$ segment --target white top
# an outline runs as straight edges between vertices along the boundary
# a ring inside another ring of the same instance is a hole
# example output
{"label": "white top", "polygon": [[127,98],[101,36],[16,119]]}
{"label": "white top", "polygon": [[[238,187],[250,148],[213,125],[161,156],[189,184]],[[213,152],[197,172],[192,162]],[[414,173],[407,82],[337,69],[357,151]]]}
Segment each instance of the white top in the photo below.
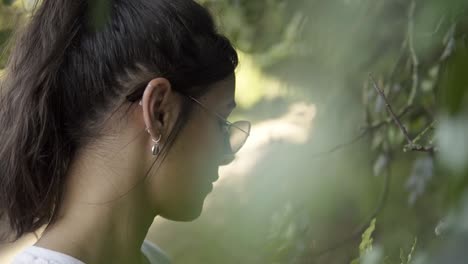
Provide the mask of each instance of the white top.
{"label": "white top", "polygon": [[[85,264],[85,263],[71,256],[52,250],[40,247],[34,246],[29,246],[15,257],[12,264]],[[151,264],[170,264],[170,259],[159,247],[147,240],[144,240],[141,249],[142,252],[147,258]]]}

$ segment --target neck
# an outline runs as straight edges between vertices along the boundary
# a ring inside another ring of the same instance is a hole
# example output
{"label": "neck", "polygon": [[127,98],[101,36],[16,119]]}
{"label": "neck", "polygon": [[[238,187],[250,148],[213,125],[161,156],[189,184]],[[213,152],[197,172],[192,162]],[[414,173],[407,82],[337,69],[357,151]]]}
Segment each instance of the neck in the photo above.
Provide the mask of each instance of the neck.
{"label": "neck", "polygon": [[[128,160],[128,155],[123,155],[126,159],[113,158],[113,164],[103,164],[106,162],[96,162],[100,159],[94,159],[88,153],[86,161],[78,159],[71,167],[64,193],[64,198],[57,219],[47,227],[42,236],[35,245],[64,253],[74,257],[88,264],[99,263],[144,263],[144,259],[140,249],[149,228],[156,215],[146,197],[145,183],[143,177],[132,177],[140,179],[138,181],[128,182],[128,173],[142,173],[128,168],[129,164],[135,164],[135,160]],[[113,172],[109,172],[110,167],[114,168]]]}

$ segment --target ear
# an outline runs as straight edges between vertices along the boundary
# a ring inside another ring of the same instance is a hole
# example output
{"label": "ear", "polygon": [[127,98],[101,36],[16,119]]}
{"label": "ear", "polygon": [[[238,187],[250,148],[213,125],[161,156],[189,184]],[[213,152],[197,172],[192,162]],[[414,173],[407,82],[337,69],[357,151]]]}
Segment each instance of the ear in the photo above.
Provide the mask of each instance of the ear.
{"label": "ear", "polygon": [[172,129],[179,114],[181,105],[181,101],[178,94],[173,91],[170,82],[164,78],[155,78],[149,82],[143,94],[141,105],[142,109],[144,122],[149,131],[148,131],[153,139],[157,139],[161,136],[162,139],[166,138],[169,133]]}

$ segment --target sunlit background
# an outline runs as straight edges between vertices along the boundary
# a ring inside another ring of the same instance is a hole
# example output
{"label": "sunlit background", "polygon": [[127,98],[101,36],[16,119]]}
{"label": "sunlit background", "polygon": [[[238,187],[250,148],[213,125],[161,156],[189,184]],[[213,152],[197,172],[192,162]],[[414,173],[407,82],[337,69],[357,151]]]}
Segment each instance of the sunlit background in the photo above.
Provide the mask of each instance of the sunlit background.
{"label": "sunlit background", "polygon": [[[147,238],[158,244],[177,263],[402,263],[467,263],[468,199],[465,194],[468,183],[468,17],[466,1],[414,0],[202,0],[216,18],[221,31],[231,39],[239,52],[240,64],[237,72],[236,99],[239,106],[231,119],[249,119],[253,124],[251,136],[233,163],[220,169],[221,176],[205,203],[202,216],[194,222],[178,223],[156,218]],[[4,1],[0,6],[0,45],[4,45],[12,30],[26,20],[33,1]],[[17,243],[0,248],[0,263],[4,263],[23,246],[34,242],[35,236],[31,235]],[[396,117],[401,126],[397,126],[392,117]],[[394,115],[386,111],[390,105]]]}

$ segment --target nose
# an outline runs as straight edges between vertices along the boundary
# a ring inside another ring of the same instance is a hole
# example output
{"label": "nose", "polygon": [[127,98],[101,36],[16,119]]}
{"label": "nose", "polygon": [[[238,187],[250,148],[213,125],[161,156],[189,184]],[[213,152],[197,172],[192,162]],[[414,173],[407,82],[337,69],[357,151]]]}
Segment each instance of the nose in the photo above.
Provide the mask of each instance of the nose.
{"label": "nose", "polygon": [[229,164],[235,159],[235,155],[233,154],[224,154],[222,158],[221,157],[220,166],[228,165]]}

